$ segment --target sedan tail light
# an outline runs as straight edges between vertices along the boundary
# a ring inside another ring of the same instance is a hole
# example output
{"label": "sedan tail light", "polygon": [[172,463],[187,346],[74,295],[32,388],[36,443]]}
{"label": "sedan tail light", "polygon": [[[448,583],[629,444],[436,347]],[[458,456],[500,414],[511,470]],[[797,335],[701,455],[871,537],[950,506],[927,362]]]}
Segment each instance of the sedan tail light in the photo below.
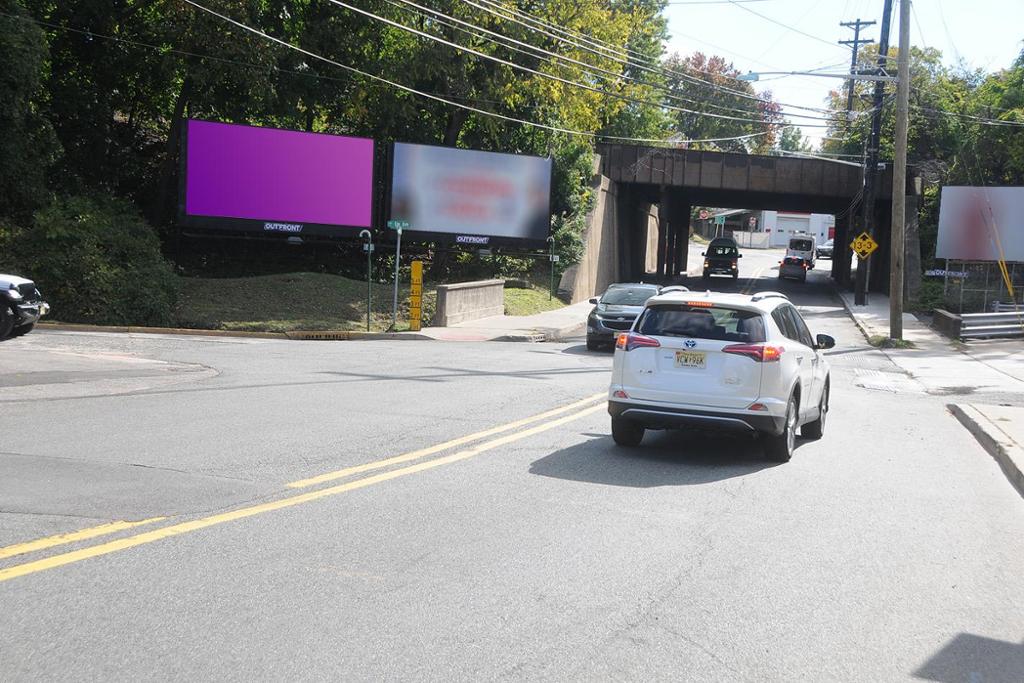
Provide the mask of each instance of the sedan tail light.
{"label": "sedan tail light", "polygon": [[778,362],[785,348],[779,346],[775,346],[763,344],[738,344],[728,346],[722,349],[722,352],[738,355],[745,356],[757,362]]}
{"label": "sedan tail light", "polygon": [[618,336],[616,343],[616,348],[621,349],[628,352],[637,348],[657,348],[661,346],[658,340],[642,335],[631,333],[626,333]]}

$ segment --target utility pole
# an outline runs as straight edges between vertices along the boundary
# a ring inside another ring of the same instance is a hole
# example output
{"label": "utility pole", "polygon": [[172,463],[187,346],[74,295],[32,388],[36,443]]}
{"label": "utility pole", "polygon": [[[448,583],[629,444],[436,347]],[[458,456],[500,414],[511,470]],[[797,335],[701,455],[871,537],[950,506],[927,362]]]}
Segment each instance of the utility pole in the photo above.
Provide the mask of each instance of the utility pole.
{"label": "utility pole", "polygon": [[[870,138],[868,142],[861,224],[862,230],[870,234],[874,232],[873,219],[877,179],[880,138],[885,81],[875,81]],[[889,35],[893,0],[885,0],[882,19],[876,72],[884,73],[888,52]],[[867,305],[868,267],[867,259],[858,259],[855,281],[855,305]]]}
{"label": "utility pole", "polygon": [[[841,22],[840,26],[854,29],[854,39],[838,41],[841,45],[850,45],[852,49],[850,74],[855,75],[857,71],[857,63],[860,46],[871,42],[870,39],[860,39],[860,32],[861,28],[875,25],[876,21],[863,21],[859,18],[853,22]],[[849,121],[853,106],[854,91],[855,81],[851,78],[848,83],[847,114],[847,121]]]}
{"label": "utility pole", "polygon": [[910,0],[900,0],[900,15],[895,150],[893,173],[890,272],[890,339],[902,339],[903,291],[905,250],[904,246],[907,145],[909,109],[909,84]]}

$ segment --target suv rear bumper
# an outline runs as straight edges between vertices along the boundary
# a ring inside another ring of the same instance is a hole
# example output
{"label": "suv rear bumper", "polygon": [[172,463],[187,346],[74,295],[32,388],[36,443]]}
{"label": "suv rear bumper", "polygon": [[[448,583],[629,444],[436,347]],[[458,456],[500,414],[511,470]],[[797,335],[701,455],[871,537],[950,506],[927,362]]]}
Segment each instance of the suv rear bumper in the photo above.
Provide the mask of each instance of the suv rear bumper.
{"label": "suv rear bumper", "polygon": [[737,433],[780,435],[783,431],[786,417],[748,411],[726,411],[722,412],[676,408],[672,407],[614,401],[609,400],[608,411],[613,418],[619,418],[639,423],[650,429],[665,429],[696,428]]}

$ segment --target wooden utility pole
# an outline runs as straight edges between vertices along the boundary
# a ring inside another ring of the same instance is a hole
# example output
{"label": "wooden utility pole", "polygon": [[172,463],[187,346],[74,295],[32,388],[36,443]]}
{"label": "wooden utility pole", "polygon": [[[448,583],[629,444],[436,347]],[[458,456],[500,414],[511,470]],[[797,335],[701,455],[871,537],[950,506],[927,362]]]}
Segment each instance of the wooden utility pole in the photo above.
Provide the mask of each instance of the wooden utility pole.
{"label": "wooden utility pole", "polygon": [[903,291],[905,252],[904,236],[905,232],[906,169],[909,108],[909,82],[910,0],[900,0],[900,14],[895,147],[892,194],[892,212],[890,263],[890,338],[902,340]]}
{"label": "wooden utility pole", "polygon": [[[861,28],[874,25],[876,21],[863,21],[859,18],[853,22],[841,22],[839,26],[853,28],[854,32],[854,39],[837,41],[843,45],[850,45],[852,50],[850,71],[851,75],[857,74],[857,63],[860,46],[871,42],[870,39],[860,39],[860,32]],[[853,104],[855,80],[851,78],[848,82],[847,117],[848,123],[853,108]]]}

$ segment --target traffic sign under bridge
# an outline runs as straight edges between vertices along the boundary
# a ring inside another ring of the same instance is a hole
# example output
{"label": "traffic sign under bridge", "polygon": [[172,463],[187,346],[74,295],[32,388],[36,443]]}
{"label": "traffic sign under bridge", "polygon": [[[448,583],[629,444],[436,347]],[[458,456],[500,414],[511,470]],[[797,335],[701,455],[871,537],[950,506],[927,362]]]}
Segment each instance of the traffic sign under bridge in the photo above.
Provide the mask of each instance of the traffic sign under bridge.
{"label": "traffic sign under bridge", "polygon": [[850,246],[860,259],[866,259],[880,246],[867,232],[863,232],[852,241]]}

